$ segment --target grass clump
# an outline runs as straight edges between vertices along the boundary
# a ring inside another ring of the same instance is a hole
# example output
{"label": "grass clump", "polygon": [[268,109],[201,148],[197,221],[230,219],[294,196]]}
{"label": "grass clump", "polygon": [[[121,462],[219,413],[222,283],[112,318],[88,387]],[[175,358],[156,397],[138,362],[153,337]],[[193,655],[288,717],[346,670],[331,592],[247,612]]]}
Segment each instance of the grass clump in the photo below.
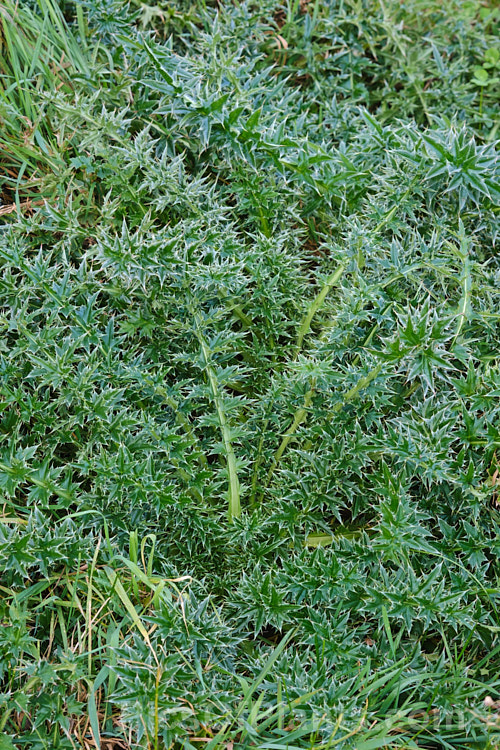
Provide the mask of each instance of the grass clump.
{"label": "grass clump", "polygon": [[486,0],[243,2],[84,0],[5,0],[0,11],[1,224],[0,231],[0,681],[0,749],[99,748],[272,749],[495,748],[500,745],[499,703],[499,313],[497,108],[498,8]]}

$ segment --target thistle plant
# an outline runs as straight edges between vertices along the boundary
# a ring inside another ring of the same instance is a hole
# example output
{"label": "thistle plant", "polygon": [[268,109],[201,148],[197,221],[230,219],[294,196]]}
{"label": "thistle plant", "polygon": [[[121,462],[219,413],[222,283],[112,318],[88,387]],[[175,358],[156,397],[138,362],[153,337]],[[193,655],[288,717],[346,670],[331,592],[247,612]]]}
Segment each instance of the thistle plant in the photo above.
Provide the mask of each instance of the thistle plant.
{"label": "thistle plant", "polygon": [[494,86],[498,41],[498,10],[491,3],[372,0],[213,3],[124,0],[6,0],[0,10],[0,407],[0,748],[225,748],[491,748],[498,747],[499,589],[499,368],[498,160]]}

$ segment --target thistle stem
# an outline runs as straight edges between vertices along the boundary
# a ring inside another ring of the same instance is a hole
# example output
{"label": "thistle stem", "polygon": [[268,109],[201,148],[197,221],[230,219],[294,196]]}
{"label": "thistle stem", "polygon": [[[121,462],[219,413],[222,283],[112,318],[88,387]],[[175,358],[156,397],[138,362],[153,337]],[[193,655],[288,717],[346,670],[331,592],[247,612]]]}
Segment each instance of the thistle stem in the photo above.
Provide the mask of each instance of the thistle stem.
{"label": "thistle stem", "polygon": [[228,493],[228,516],[230,520],[241,517],[240,485],[237,471],[236,456],[232,444],[230,427],[228,423],[224,407],[223,398],[219,390],[216,373],[211,363],[210,349],[202,333],[198,315],[195,313],[196,334],[202,350],[204,362],[212,395],[218,418],[222,437],[224,445],[229,482]]}

